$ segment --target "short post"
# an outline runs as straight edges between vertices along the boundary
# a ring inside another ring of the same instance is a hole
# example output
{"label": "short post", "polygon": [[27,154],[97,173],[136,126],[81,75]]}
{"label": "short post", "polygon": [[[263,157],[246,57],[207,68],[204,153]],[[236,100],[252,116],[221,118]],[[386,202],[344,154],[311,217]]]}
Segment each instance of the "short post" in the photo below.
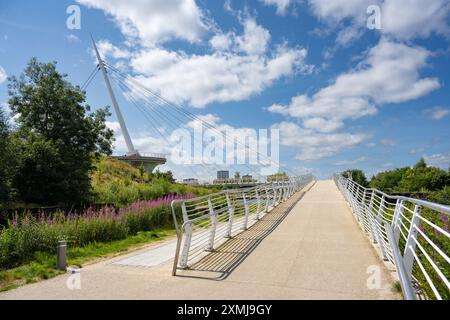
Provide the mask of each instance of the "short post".
{"label": "short post", "polygon": [[227,238],[231,238],[232,232],[233,223],[234,217],[234,206],[232,205],[229,193],[227,193],[226,196],[228,211],[228,221],[227,232],[225,236]]}
{"label": "short post", "polygon": [[406,243],[404,250],[403,258],[403,262],[405,266],[406,272],[411,281],[411,276],[414,262],[415,258],[414,255],[416,248],[416,241],[418,230],[420,226],[420,219],[419,217],[423,208],[419,205],[416,205],[414,211],[411,224],[410,226]]}
{"label": "short post", "polygon": [[257,203],[256,214],[256,218],[254,219],[258,220],[260,219],[261,203],[260,197],[259,194],[258,189],[255,189],[255,194]]}
{"label": "short post", "polygon": [[211,222],[211,229],[209,241],[207,246],[206,251],[213,251],[214,247],[214,243],[217,226],[217,213],[215,213],[210,196],[208,199],[208,203],[209,211]]}
{"label": "short post", "polygon": [[248,226],[249,208],[248,202],[246,197],[245,192],[242,195],[243,202],[244,206],[244,215],[245,213],[244,219],[243,230],[247,230]]}
{"label": "short post", "polygon": [[64,270],[65,272],[67,265],[67,242],[65,241],[58,241],[57,252],[57,269],[60,270]]}

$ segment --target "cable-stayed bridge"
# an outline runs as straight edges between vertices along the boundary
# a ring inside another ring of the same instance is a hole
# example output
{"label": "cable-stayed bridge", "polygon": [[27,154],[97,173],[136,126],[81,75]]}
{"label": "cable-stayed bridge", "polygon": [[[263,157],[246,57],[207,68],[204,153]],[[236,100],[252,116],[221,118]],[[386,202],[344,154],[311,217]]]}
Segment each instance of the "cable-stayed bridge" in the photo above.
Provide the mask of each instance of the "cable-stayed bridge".
{"label": "cable-stayed bridge", "polygon": [[[70,274],[0,294],[0,299],[136,299],[396,299],[450,299],[450,238],[449,227],[450,207],[413,198],[390,195],[374,189],[366,188],[339,174],[332,180],[316,181],[312,175],[296,176],[292,174],[289,180],[262,183],[240,189],[231,189],[201,197],[174,201],[171,206],[177,236],[163,243],[121,256],[84,267],[81,271],[81,288],[71,291],[67,285],[72,279]],[[136,83],[99,59],[100,63],[110,72],[126,92],[142,93],[146,99],[139,102],[130,94],[130,98],[155,125],[164,119],[176,119],[182,124],[186,118],[195,119],[194,115]],[[135,151],[131,143],[130,154]]]}

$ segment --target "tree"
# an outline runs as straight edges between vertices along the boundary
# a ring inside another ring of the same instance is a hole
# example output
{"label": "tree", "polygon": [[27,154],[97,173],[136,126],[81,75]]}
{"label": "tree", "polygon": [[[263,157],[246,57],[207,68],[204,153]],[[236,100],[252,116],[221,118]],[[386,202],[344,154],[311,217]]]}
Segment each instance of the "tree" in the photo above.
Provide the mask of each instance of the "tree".
{"label": "tree", "polygon": [[10,98],[8,102],[18,125],[14,138],[19,150],[19,169],[14,181],[21,200],[40,203],[76,203],[87,199],[90,194],[90,181],[89,174],[93,168],[93,160],[103,154],[110,154],[113,137],[113,132],[105,126],[106,117],[110,115],[108,108],[100,109],[90,114],[90,106],[85,103],[85,94],[79,88],[75,87],[65,80],[67,75],[59,73],[56,69],[56,63],[40,63],[33,57],[19,79],[12,77],[8,86]]}
{"label": "tree", "polygon": [[284,172],[281,172],[274,174],[267,177],[267,181],[269,182],[274,181],[285,181],[289,180],[289,176]]}
{"label": "tree", "polygon": [[10,143],[9,128],[6,116],[4,112],[0,108],[0,204],[8,201],[11,191],[10,180],[12,171],[11,162],[9,159],[11,156],[10,149],[11,145]]}
{"label": "tree", "polygon": [[240,172],[238,171],[236,171],[234,176],[236,180],[237,179],[240,179]]}
{"label": "tree", "polygon": [[363,171],[359,169],[349,169],[343,172],[343,176],[347,178],[350,178],[357,183],[364,187],[366,187],[368,186],[368,182],[366,177]]}
{"label": "tree", "polygon": [[152,180],[156,179],[159,180],[161,179],[171,183],[175,183],[175,177],[174,179],[173,174],[171,171],[163,172],[156,170],[157,171],[151,174]]}
{"label": "tree", "polygon": [[404,173],[401,180],[398,185],[397,191],[404,192],[432,191],[443,189],[446,186],[450,185],[450,175],[445,171],[441,169],[434,167],[428,167],[423,159],[420,159],[412,169],[408,168]]}
{"label": "tree", "polygon": [[394,170],[382,172],[377,174],[376,176],[371,179],[370,183],[370,187],[386,192],[390,192],[398,189],[399,184],[403,177],[403,174],[410,168],[399,168]]}

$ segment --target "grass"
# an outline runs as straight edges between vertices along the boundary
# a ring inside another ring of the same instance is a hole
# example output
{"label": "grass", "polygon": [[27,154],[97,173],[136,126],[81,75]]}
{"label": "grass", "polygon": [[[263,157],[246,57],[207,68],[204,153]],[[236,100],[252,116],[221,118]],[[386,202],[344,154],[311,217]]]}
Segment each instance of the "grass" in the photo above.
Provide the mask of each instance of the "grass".
{"label": "grass", "polygon": [[[128,237],[124,239],[105,243],[93,243],[83,247],[68,248],[68,265],[82,267],[87,264],[95,262],[101,259],[110,258],[119,254],[138,249],[143,246],[166,238],[175,234],[175,230],[157,230],[153,231],[139,232],[137,235]],[[35,259],[31,262],[9,270],[0,271],[0,292],[10,290],[26,284],[33,283],[52,278],[66,272],[55,269],[56,263],[56,256],[47,253],[37,252],[35,255]]]}
{"label": "grass", "polygon": [[160,177],[158,173],[150,174],[121,161],[107,157],[103,157],[95,163],[95,169],[91,175],[91,183],[93,191],[93,197],[92,202],[99,204],[111,204],[117,207],[123,207],[135,201],[145,199],[153,199],[162,197],[168,194],[184,194],[191,193],[199,196],[211,193],[217,191],[217,188],[208,189],[197,186],[191,186],[170,182]]}

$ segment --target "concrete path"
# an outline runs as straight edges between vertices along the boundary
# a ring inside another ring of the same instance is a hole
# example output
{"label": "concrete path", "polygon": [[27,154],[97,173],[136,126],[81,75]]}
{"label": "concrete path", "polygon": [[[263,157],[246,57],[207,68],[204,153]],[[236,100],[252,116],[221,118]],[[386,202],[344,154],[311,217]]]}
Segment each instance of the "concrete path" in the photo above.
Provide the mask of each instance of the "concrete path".
{"label": "concrete path", "polygon": [[[150,267],[139,267],[141,261],[158,255],[158,249],[166,257],[166,251],[174,245],[170,242],[157,246],[156,251],[146,250],[88,266],[82,269],[80,276],[81,290],[69,290],[66,282],[76,278],[65,275],[0,294],[0,299],[250,299],[400,299],[399,294],[395,292],[391,275],[356,223],[345,201],[332,181],[319,181],[299,201],[300,193],[278,207],[249,229],[223,245],[217,252],[201,261],[189,271],[181,271],[177,277],[170,276],[173,261],[159,260]],[[380,288],[371,289],[366,286],[368,278],[378,274],[380,278]],[[223,267],[223,259],[218,259],[220,254],[237,256],[232,267]],[[295,204],[294,208],[285,214],[286,209]]]}

